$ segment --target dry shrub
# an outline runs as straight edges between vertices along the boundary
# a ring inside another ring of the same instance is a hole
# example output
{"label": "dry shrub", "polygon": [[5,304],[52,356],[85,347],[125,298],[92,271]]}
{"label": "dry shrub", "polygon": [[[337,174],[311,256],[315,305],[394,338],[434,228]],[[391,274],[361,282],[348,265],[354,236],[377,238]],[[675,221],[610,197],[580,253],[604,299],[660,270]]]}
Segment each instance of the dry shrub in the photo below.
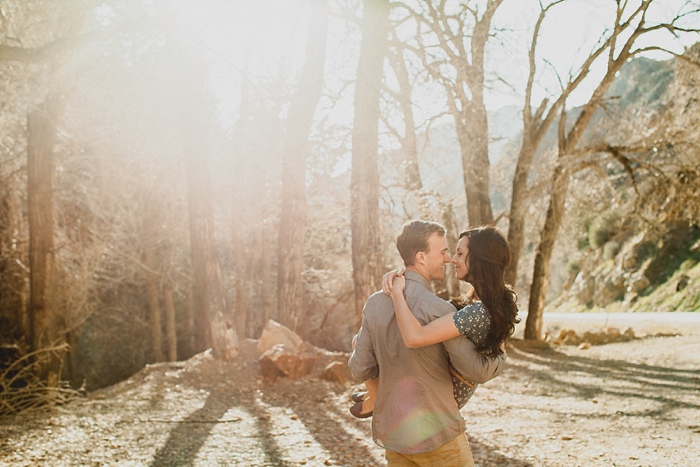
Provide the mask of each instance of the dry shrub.
{"label": "dry shrub", "polygon": [[67,382],[59,381],[57,377],[50,377],[45,380],[40,377],[42,370],[53,361],[58,360],[60,368],[69,347],[66,343],[59,346],[41,349],[24,355],[20,355],[5,368],[0,375],[0,416],[7,415],[41,407],[48,407],[66,403],[80,395],[81,391],[70,388]]}

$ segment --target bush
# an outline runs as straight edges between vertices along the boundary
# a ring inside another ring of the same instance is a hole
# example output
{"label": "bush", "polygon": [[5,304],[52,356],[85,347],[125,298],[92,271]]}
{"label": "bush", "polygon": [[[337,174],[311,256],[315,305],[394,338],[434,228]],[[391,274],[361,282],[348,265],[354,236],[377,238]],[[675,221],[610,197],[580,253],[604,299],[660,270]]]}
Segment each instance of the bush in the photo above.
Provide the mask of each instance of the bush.
{"label": "bush", "polygon": [[[4,348],[3,354],[8,353],[9,360],[1,362],[0,373],[0,417],[36,408],[59,405],[69,402],[80,395],[80,391],[72,389],[66,381],[52,381],[51,377],[46,378],[41,374],[48,364],[55,363],[60,369],[68,350],[68,344],[63,344],[59,346],[41,349],[27,354],[22,354],[19,349],[8,346]],[[6,350],[17,350],[9,353]]]}
{"label": "bush", "polygon": [[603,250],[603,256],[605,260],[613,259],[617,254],[620,250],[621,246],[618,242],[614,241],[609,241],[604,244]]}
{"label": "bush", "polygon": [[579,269],[579,264],[578,260],[572,259],[567,262],[566,269],[568,274],[571,275],[578,273]]}
{"label": "bush", "polygon": [[596,218],[591,224],[588,231],[588,239],[591,246],[596,249],[603,247],[617,232],[621,219],[620,215],[614,211],[609,211],[601,216]]}
{"label": "bush", "polygon": [[582,236],[577,239],[577,249],[580,251],[584,250],[590,246],[590,242],[588,236],[586,235],[587,236]]}

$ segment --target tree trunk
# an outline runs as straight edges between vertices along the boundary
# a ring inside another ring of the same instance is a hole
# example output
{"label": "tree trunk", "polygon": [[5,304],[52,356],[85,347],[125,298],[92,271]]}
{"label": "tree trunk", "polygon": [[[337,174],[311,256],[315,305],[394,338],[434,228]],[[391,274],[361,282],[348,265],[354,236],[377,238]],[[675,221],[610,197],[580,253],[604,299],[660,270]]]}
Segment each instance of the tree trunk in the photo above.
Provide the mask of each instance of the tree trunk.
{"label": "tree trunk", "polygon": [[142,221],[143,225],[141,234],[143,249],[143,260],[145,267],[145,278],[148,306],[149,325],[151,332],[151,356],[154,362],[163,362],[162,340],[162,310],[160,304],[160,277],[159,273],[161,261],[158,249],[158,227],[159,223],[158,214],[158,208],[150,193],[144,192],[141,198],[143,215]]}
{"label": "tree trunk", "polygon": [[195,354],[204,351],[211,345],[212,338],[211,334],[209,298],[207,288],[207,247],[204,243],[207,239],[207,222],[202,212],[201,207],[203,196],[199,193],[202,183],[198,181],[192,168],[198,164],[191,162],[187,166],[188,203],[189,223],[192,267],[193,267],[193,282],[192,295],[195,337]]}
{"label": "tree trunk", "polygon": [[15,239],[21,228],[21,211],[17,197],[17,189],[6,185],[2,190],[2,196],[0,200],[0,277],[4,278],[0,284],[0,319],[10,324],[9,329],[5,329],[6,336],[14,336],[18,339],[29,334],[26,311],[27,305],[26,271],[23,263],[26,252],[26,247]]}
{"label": "tree trunk", "polygon": [[[31,349],[35,351],[63,343],[64,337],[58,323],[57,311],[52,306],[51,296],[56,292],[52,289],[54,277],[54,237],[53,204],[54,147],[56,135],[56,123],[62,108],[61,98],[56,95],[49,95],[43,103],[29,112],[27,122],[27,164],[29,240],[30,292],[28,308],[29,333]],[[52,373],[57,376],[58,362],[54,360],[45,371],[44,378]]]}
{"label": "tree trunk", "polygon": [[404,181],[404,186],[407,191],[418,191],[423,189],[418,158],[418,154],[415,121],[413,113],[413,104],[411,98],[411,85],[408,71],[400,48],[394,53],[389,55],[391,59],[391,64],[397,78],[399,89],[397,95],[397,100],[402,112],[404,124],[404,136],[400,139],[403,155]]}
{"label": "tree trunk", "polygon": [[[459,238],[460,231],[455,222],[455,218],[452,203],[448,202],[443,206],[443,224],[445,227],[447,232],[446,234],[449,248],[454,252]],[[460,296],[460,283],[455,274],[454,265],[451,263],[447,265],[446,270],[444,283],[448,293],[446,300]]]}
{"label": "tree trunk", "polygon": [[285,138],[282,178],[281,203],[281,213],[278,240],[278,259],[277,292],[280,323],[298,333],[304,330],[300,324],[304,318],[304,291],[302,275],[307,205],[306,192],[306,167],[310,148],[308,140],[314,113],[321,95],[325,58],[328,18],[328,0],[313,0],[311,4],[311,10],[304,68],[299,81],[299,86],[290,107]]}
{"label": "tree trunk", "polygon": [[528,312],[524,337],[530,340],[542,340],[542,316],[546,294],[549,284],[551,267],[550,262],[556,239],[564,214],[569,178],[569,174],[560,164],[554,170],[551,196],[544,226],[541,233],[540,242],[536,254],[528,308]]}
{"label": "tree trunk", "polygon": [[380,113],[379,103],[384,60],[387,44],[389,2],[385,0],[365,0],[362,29],[363,35],[360,51],[354,103],[354,129],[352,139],[351,211],[352,258],[356,316],[357,324],[361,324],[364,301],[379,287],[379,190],[378,159],[378,125]]}
{"label": "tree trunk", "polygon": [[[466,194],[469,227],[475,227],[493,224],[494,221],[489,194],[490,186],[490,162],[488,156],[488,130],[487,115],[483,100],[483,82],[481,93],[475,93],[471,104],[468,108],[463,136],[459,138],[461,148],[463,167],[463,172]],[[476,95],[482,95],[481,102],[476,101]]]}
{"label": "tree trunk", "polygon": [[[606,73],[593,93],[591,99],[583,106],[579,115],[567,134],[566,129],[566,114],[563,110],[559,122],[558,138],[559,142],[558,159],[552,178],[552,191],[545,223],[541,232],[540,241],[536,255],[529,301],[527,322],[524,335],[526,339],[540,340],[542,336],[542,317],[545,299],[550,279],[550,262],[556,238],[563,218],[569,180],[569,172],[565,166],[563,160],[567,155],[571,155],[583,136],[590,122],[615,78],[616,74],[630,57],[630,51],[634,44],[634,40],[629,38],[617,57],[608,61],[608,66]],[[644,29],[644,21],[637,26],[640,31]],[[621,31],[616,29],[617,35]]]}
{"label": "tree trunk", "polygon": [[[276,295],[271,293],[261,293],[262,310],[255,314],[255,320],[248,319],[256,325],[251,331],[251,335],[258,336],[267,322],[273,315],[273,310],[277,310],[276,301]],[[273,260],[272,255],[263,254],[260,262],[261,284],[270,284],[274,283],[274,277]],[[275,224],[271,222],[263,222],[263,227],[259,232],[259,240],[261,245],[264,245],[271,237],[272,239],[277,231]]]}
{"label": "tree trunk", "polygon": [[[248,324],[248,289],[247,285],[251,279],[248,266],[250,259],[251,251],[258,251],[257,245],[247,246],[244,229],[247,226],[238,219],[250,219],[250,215],[247,210],[249,203],[246,181],[248,177],[246,162],[246,151],[243,143],[244,139],[251,130],[249,122],[252,101],[251,88],[249,80],[248,63],[246,62],[242,73],[241,92],[241,104],[240,117],[236,124],[234,133],[235,143],[233,156],[232,191],[233,202],[231,212],[231,237],[233,249],[235,253],[234,280],[235,299],[234,318],[239,339],[245,339],[247,335],[246,331]],[[263,255],[264,258],[271,255]]]}
{"label": "tree trunk", "polygon": [[173,294],[173,286],[171,277],[167,277],[163,284],[163,297],[165,314],[165,318],[167,361],[172,362],[178,360],[177,351],[176,317]]}
{"label": "tree trunk", "polygon": [[[488,125],[487,114],[484,102],[484,56],[492,19],[503,0],[488,0],[484,14],[476,22],[472,33],[470,54],[462,49],[464,66],[458,67],[458,74],[455,88],[453,94],[460,104],[459,108],[454,102],[450,105],[458,135],[462,157],[469,226],[474,227],[493,224],[494,221],[490,198],[490,163],[488,155]],[[465,84],[471,96],[464,91]],[[471,59],[470,63],[467,54]]]}
{"label": "tree trunk", "polygon": [[162,340],[162,311],[160,306],[158,280],[157,275],[148,271],[146,281],[147,289],[149,316],[149,323],[151,331],[152,358],[154,362],[163,362]]}
{"label": "tree trunk", "polygon": [[198,352],[198,327],[195,308],[194,287],[191,287],[186,294],[186,312],[187,336],[186,343],[187,347],[186,352],[187,356],[192,356]]}
{"label": "tree trunk", "polygon": [[234,311],[236,327],[239,339],[246,339],[246,335],[248,312],[247,296],[248,292],[247,287],[249,275],[248,273],[246,249],[240,226],[237,222],[233,222],[232,233],[232,240],[233,248],[236,253],[235,264],[235,274],[234,285],[236,297],[235,300],[235,307]]}
{"label": "tree trunk", "polygon": [[206,104],[211,96],[206,93],[207,84],[206,66],[199,50],[174,27],[180,20],[172,5],[167,2],[156,2],[159,13],[172,28],[167,29],[167,47],[164,51],[172,61],[168,64],[180,78],[173,100],[177,103],[178,117],[176,128],[182,144],[187,184],[187,199],[191,262],[193,271],[192,296],[195,329],[196,353],[211,347],[214,358],[231,361],[238,355],[238,340],[232,314],[228,307],[216,247],[215,229],[211,183],[208,171],[209,150],[214,146],[208,143],[216,138],[216,127],[211,108]]}
{"label": "tree trunk", "polygon": [[214,249],[214,223],[212,209],[212,198],[209,192],[209,177],[203,160],[196,160],[193,149],[187,156],[188,203],[191,252],[194,278],[193,293],[195,312],[195,322],[198,352],[210,346],[215,358],[226,360],[233,360],[238,355],[238,340],[233,320],[229,315],[225,298],[219,262]]}
{"label": "tree trunk", "polygon": [[506,282],[516,287],[517,283],[517,272],[524,242],[525,224],[526,211],[529,205],[527,202],[527,183],[535,150],[529,142],[528,136],[524,133],[523,140],[518,159],[515,173],[512,185],[512,193],[509,217],[508,239],[511,250],[511,262],[506,271]]}

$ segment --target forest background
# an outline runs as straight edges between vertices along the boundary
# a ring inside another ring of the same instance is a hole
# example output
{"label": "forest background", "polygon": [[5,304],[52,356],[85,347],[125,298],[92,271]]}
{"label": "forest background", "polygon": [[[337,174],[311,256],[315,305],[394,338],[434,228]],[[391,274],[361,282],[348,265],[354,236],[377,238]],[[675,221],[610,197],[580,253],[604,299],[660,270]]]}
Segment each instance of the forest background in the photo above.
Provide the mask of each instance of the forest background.
{"label": "forest background", "polygon": [[[26,1],[0,1],[0,75],[2,79],[0,221],[0,319],[2,394],[29,382],[47,391],[82,386],[90,390],[123,380],[150,362],[185,359],[211,347],[216,357],[235,360],[240,339],[257,338],[269,318],[284,324],[317,346],[346,351],[359,325],[362,306],[385,271],[401,265],[394,247],[395,235],[405,220],[423,217],[446,225],[451,246],[465,228],[495,223],[507,234],[515,256],[508,275],[527,314],[526,339],[543,339],[542,318],[545,306],[567,310],[696,311],[700,305],[700,186],[699,182],[700,64],[700,4],[690,1],[503,0],[447,1],[320,0],[279,2]],[[465,293],[465,285],[451,278],[433,286],[445,299]],[[34,403],[30,397],[3,406],[10,412]]]}

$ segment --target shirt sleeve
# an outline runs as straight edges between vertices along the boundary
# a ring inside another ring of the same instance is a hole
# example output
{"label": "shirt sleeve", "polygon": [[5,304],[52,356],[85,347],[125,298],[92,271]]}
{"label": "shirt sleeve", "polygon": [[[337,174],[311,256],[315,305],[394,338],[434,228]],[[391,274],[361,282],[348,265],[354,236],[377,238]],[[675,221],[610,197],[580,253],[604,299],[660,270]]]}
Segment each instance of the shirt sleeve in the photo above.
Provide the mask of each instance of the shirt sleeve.
{"label": "shirt sleeve", "polygon": [[474,343],[463,336],[459,336],[443,343],[448,353],[453,366],[467,379],[475,383],[483,383],[499,375],[504,371],[506,358],[504,354],[494,357],[488,357],[483,355],[475,349]]}
{"label": "shirt sleeve", "polygon": [[355,343],[355,347],[348,361],[348,366],[354,378],[359,381],[364,381],[377,378],[379,375],[379,369],[370,332],[370,326],[368,326],[367,317],[363,309],[363,317],[362,324],[356,336]]}

